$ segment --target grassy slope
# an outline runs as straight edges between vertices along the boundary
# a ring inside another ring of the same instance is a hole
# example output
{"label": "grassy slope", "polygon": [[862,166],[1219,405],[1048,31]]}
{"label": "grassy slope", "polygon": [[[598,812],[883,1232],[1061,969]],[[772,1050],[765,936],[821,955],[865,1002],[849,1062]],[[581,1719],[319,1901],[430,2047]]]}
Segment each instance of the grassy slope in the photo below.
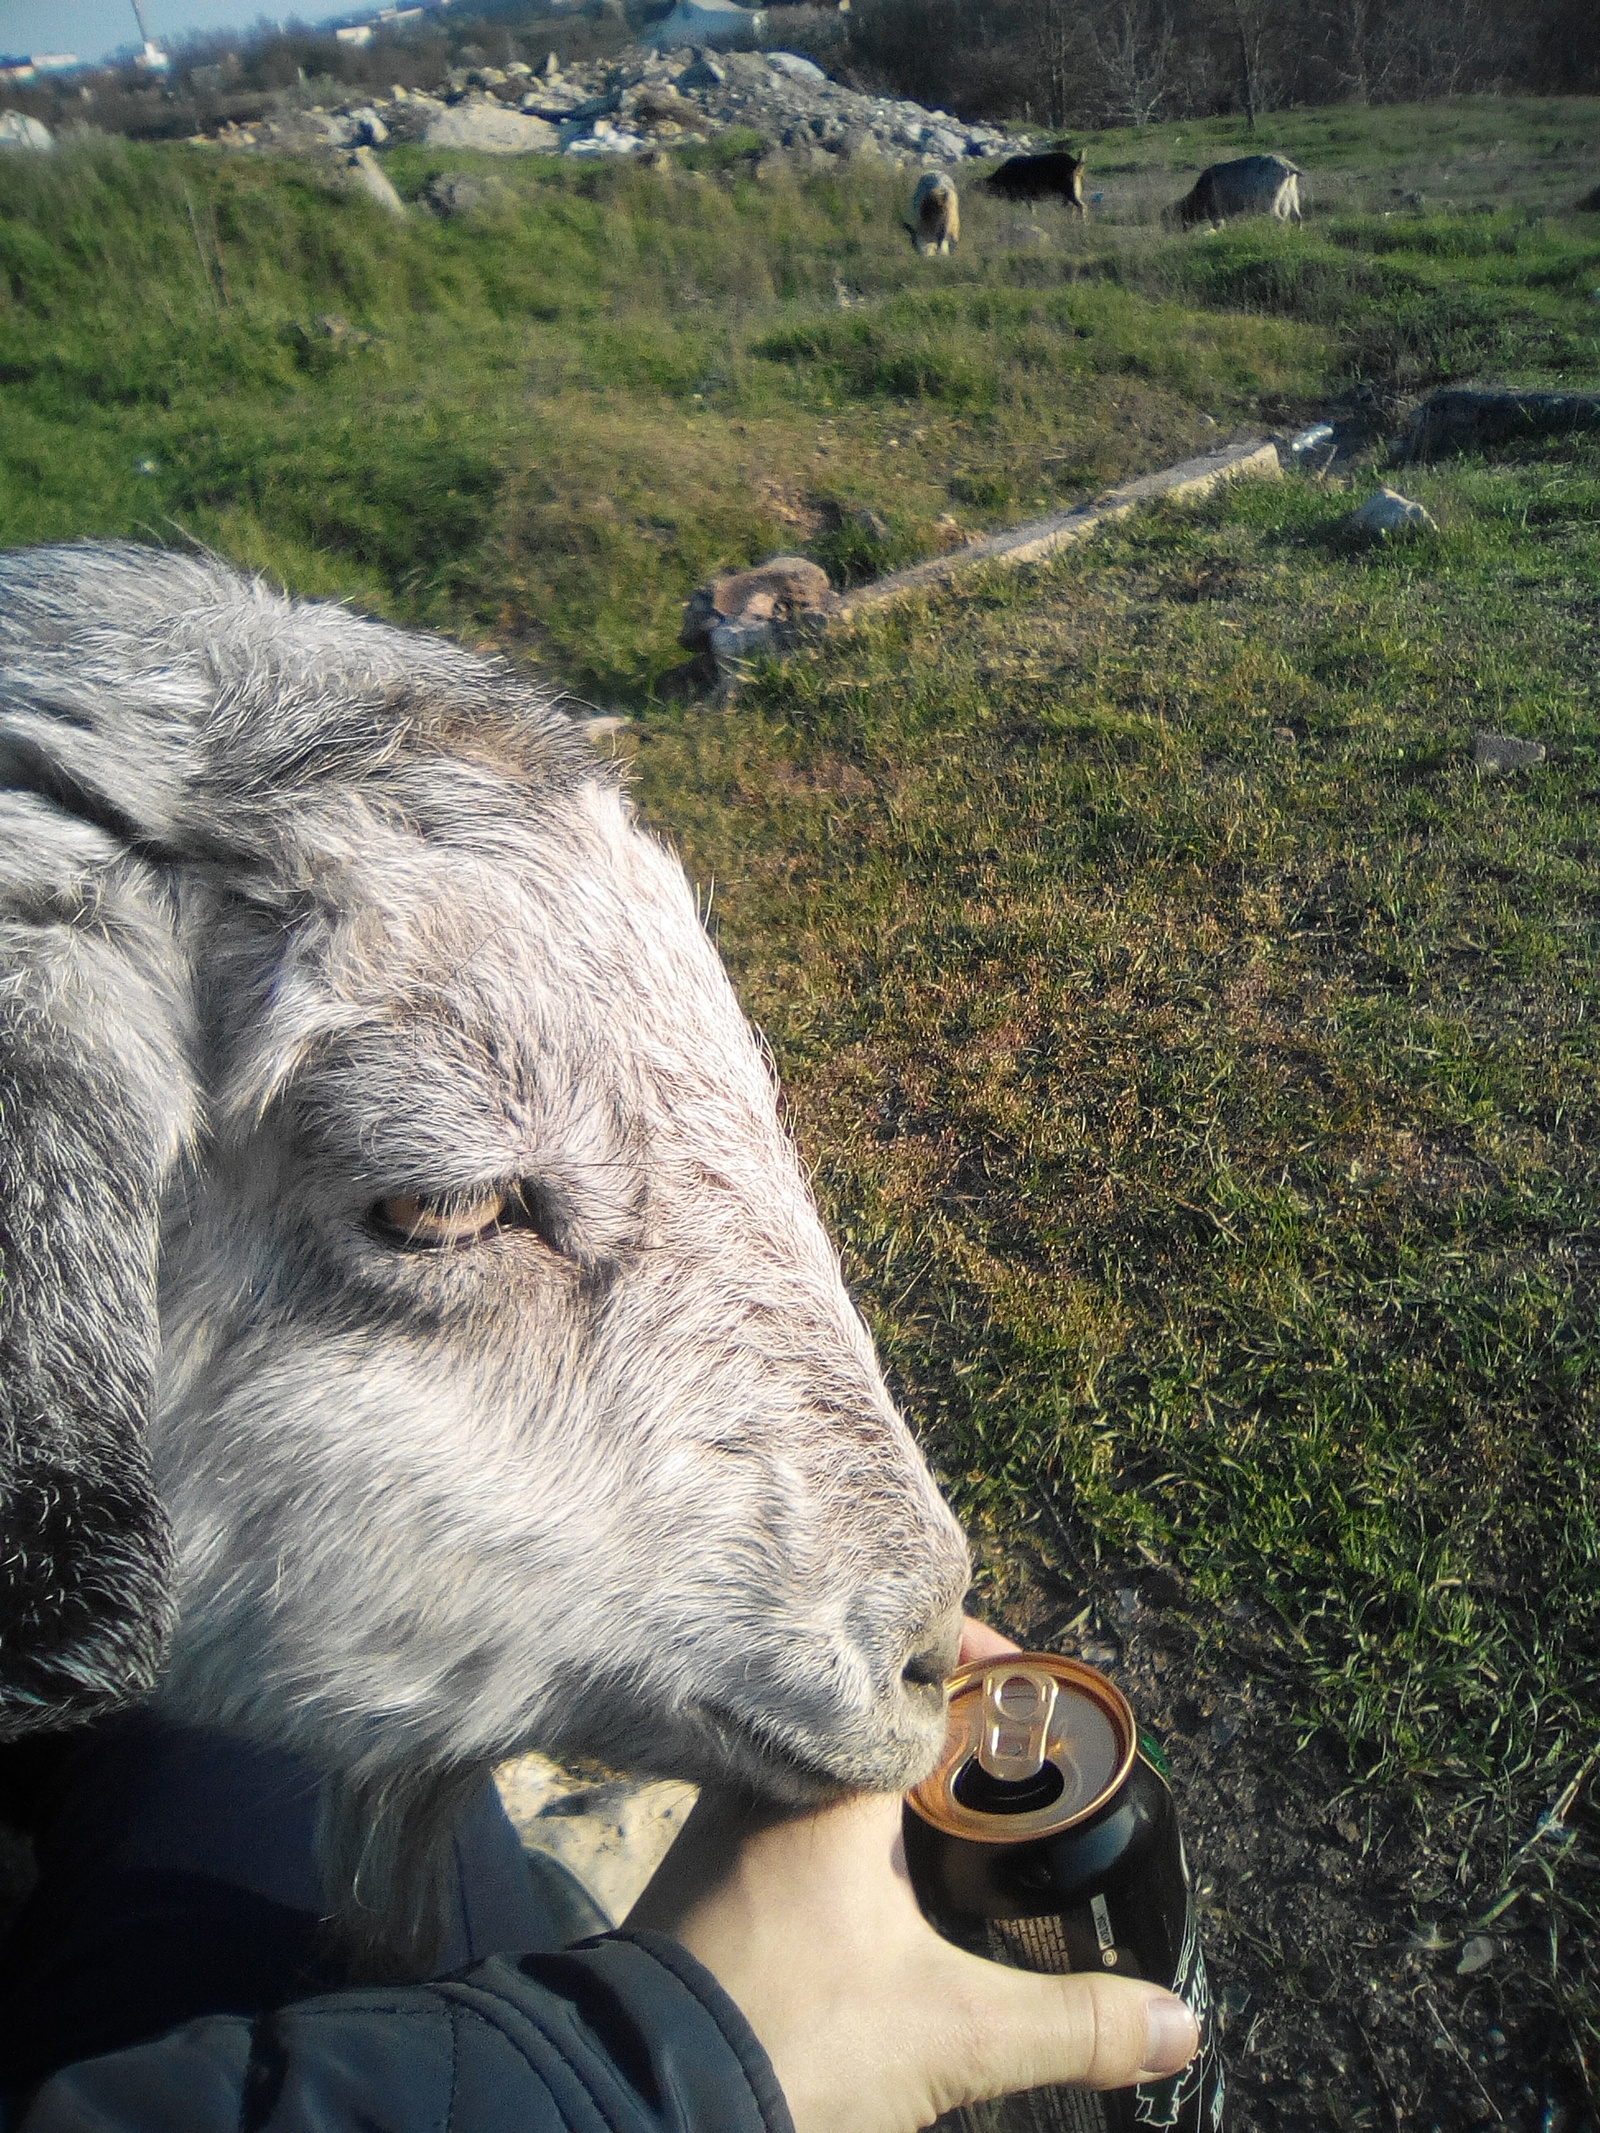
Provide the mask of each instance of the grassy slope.
{"label": "grassy slope", "polygon": [[[1154,515],[1039,574],[915,608],[776,675],[731,711],[649,728],[638,752],[644,795],[715,889],[721,941],[774,1050],[854,1281],[957,1501],[998,1562],[1026,1535],[1049,1561],[1171,1566],[1220,1664],[1242,1621],[1301,1738],[1333,1743],[1355,1794],[1388,1799],[1422,1841],[1423,1871],[1389,1908],[1394,1940],[1432,1916],[1457,1939],[1500,1892],[1509,1854],[1593,1748],[1600,1697],[1600,1334],[1600,913],[1594,890],[1600,774],[1600,449],[1534,466],[1407,475],[1442,523],[1441,538],[1399,553],[1350,553],[1336,530],[1350,499],[1302,480],[1238,490],[1196,514]],[[1596,1873],[1568,1857],[1537,1963],[1564,1984],[1570,2032],[1593,2047]],[[1552,759],[1534,778],[1479,780],[1470,737],[1481,726],[1543,736]],[[1500,2014],[1531,2077],[1564,2031],[1536,1978]],[[1515,1926],[1543,1885],[1542,1854],[1521,1861]]]}
{"label": "grassy slope", "polygon": [[[0,236],[0,539],[15,542],[91,532],[191,533],[300,586],[519,646],[589,693],[638,700],[673,662],[679,601],[706,570],[800,545],[852,579],[933,549],[944,513],[974,529],[1016,519],[1167,459],[1246,420],[1310,409],[1329,375],[1433,376],[1494,364],[1564,376],[1596,360],[1595,245],[1582,224],[1530,228],[1524,209],[1600,153],[1600,120],[1591,108],[1506,105],[1494,117],[1514,148],[1483,167],[1508,211],[1477,224],[1382,220],[1392,183],[1435,168],[1430,129],[1411,116],[1419,158],[1397,161],[1405,115],[1275,121],[1272,141],[1339,166],[1306,185],[1314,221],[1304,234],[1247,227],[1207,242],[1165,238],[1149,219],[1200,159],[1229,151],[1229,128],[1163,129],[1091,143],[1107,202],[1086,238],[1053,206],[1032,217],[968,191],[963,249],[955,261],[918,261],[899,226],[909,181],[880,171],[761,184],[708,150],[661,174],[480,161],[505,187],[499,208],[463,224],[394,223],[301,170],[186,148],[87,148],[47,166],[9,159]],[[460,157],[397,151],[388,167],[408,195]],[[331,313],[371,340],[328,342],[315,322]],[[862,530],[847,514],[864,506],[887,530]],[[1340,135],[1372,139],[1362,165]]]}

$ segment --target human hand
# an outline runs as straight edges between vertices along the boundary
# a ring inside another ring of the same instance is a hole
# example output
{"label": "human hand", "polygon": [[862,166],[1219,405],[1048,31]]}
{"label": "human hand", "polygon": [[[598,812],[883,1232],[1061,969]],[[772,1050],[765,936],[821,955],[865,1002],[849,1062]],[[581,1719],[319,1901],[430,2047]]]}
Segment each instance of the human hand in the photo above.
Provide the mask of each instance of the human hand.
{"label": "human hand", "polygon": [[1199,2038],[1184,2002],[1150,1984],[1096,1974],[1037,1976],[981,1960],[944,1942],[923,1919],[909,1882],[901,1839],[901,1801],[892,1796],[866,1794],[798,1817],[707,1792],[626,1921],[674,1936],[712,1972],[742,2011],[771,2060],[799,2133],[912,2133],[959,2105],[1051,2082],[1110,2088],[1172,2074],[1192,2056]]}
{"label": "human hand", "polygon": [[1014,1641],[973,1617],[963,1616],[958,1663],[964,1666],[1003,1656],[1021,1649]]}

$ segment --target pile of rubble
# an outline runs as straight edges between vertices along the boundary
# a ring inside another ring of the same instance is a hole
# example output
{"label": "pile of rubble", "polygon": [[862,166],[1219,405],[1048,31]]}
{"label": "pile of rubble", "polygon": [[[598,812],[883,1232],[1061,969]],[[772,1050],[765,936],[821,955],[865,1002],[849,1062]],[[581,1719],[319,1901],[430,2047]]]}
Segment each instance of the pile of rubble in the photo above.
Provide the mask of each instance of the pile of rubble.
{"label": "pile of rubble", "polygon": [[208,138],[225,147],[295,151],[373,149],[398,140],[498,154],[559,154],[575,157],[627,157],[710,138],[731,128],[749,128],[793,161],[822,165],[839,156],[875,156],[890,163],[944,166],[1025,148],[1029,141],[907,102],[866,95],[834,82],[812,61],[791,53],[718,53],[689,46],[669,53],[641,48],[615,59],[560,66],[553,53],[541,72],[521,64],[455,70],[430,94],[396,86],[389,97],[356,98],[336,109],[282,110],[266,120],[223,126]]}

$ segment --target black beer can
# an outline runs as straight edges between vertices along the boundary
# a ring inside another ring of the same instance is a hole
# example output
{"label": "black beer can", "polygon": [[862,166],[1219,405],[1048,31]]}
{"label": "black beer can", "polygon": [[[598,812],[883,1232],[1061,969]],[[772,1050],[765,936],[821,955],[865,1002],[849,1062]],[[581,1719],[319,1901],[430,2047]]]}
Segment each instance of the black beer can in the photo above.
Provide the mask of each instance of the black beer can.
{"label": "black beer can", "polygon": [[923,1912],[941,1935],[974,1954],[1032,1972],[1101,1971],[1157,1982],[1186,2000],[1200,2029],[1200,2050],[1178,2076],[1119,2092],[1050,2087],[955,2111],[937,2123],[949,2133],[1133,2133],[1155,2127],[1174,2133],[1222,2133],[1224,2085],[1193,1897],[1165,1756],[1111,1680],[1080,1662],[1054,1655],[1014,1654],[961,1668],[951,1680],[949,1737],[939,1766],[908,1798],[903,1831],[910,1877]]}

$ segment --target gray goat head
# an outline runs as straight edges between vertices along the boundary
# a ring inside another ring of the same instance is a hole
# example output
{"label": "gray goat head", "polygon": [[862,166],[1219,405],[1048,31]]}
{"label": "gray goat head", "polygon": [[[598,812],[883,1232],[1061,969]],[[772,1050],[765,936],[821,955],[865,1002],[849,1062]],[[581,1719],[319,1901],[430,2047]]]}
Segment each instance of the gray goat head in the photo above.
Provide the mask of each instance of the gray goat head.
{"label": "gray goat head", "polygon": [[379,1967],[422,1967],[437,1933],[439,1829],[487,1763],[531,1747],[805,1800],[836,1786],[896,1788],[920,1776],[937,1750],[968,1560],[962,1539],[888,1394],[780,1122],[774,1085],[673,857],[633,822],[621,787],[551,700],[496,663],[323,606],[292,603],[206,559],[90,544],[0,556],[0,1506],[5,1522],[0,1731],[90,1713],[150,1686],[175,1716],[303,1752],[330,1780],[322,1853],[330,1907]]}

